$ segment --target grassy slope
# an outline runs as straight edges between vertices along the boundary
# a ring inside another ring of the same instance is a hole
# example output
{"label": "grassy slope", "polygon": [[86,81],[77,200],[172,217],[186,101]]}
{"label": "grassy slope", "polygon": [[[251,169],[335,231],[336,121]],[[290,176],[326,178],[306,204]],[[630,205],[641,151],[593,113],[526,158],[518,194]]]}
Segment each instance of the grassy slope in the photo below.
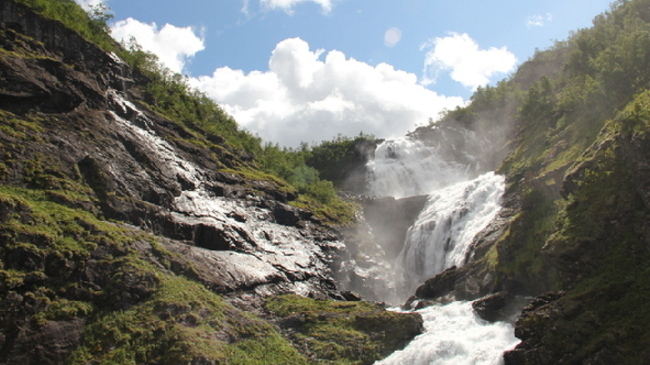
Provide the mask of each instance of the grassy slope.
{"label": "grassy slope", "polygon": [[498,242],[482,259],[498,272],[503,284],[512,285],[533,293],[565,287],[565,283],[551,264],[549,255],[539,255],[545,245],[560,229],[569,201],[563,188],[565,177],[584,157],[587,150],[597,141],[600,132],[608,122],[640,93],[650,88],[650,46],[650,0],[617,2],[611,11],[594,19],[594,27],[577,32],[567,41],[558,43],[553,49],[539,53],[520,68],[512,78],[494,88],[479,91],[468,108],[450,113],[449,118],[465,123],[481,120],[482,115],[496,114],[502,119],[514,121],[514,133],[509,145],[511,152],[498,170],[508,177],[507,197],[516,197],[517,212]]}

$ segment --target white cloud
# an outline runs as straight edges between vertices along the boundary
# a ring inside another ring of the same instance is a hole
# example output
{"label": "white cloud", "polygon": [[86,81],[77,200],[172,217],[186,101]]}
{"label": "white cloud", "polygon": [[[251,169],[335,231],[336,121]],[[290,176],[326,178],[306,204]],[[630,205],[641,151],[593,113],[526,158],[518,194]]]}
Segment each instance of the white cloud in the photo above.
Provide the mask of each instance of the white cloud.
{"label": "white cloud", "polygon": [[242,7],[240,11],[247,16],[249,15],[249,0],[243,0],[242,3]]}
{"label": "white cloud", "polygon": [[194,30],[190,27],[179,27],[169,24],[165,24],[160,30],[155,23],[147,24],[132,18],[127,18],[111,25],[111,35],[117,40],[121,42],[129,42],[130,38],[134,37],[138,44],[145,50],[158,56],[162,64],[175,72],[182,72],[186,62],[198,52],[204,49],[204,40],[195,34]]}
{"label": "white cloud", "polygon": [[102,0],[75,0],[75,2],[81,6],[84,10],[88,11],[94,7],[106,3]]}
{"label": "white cloud", "polygon": [[425,58],[422,85],[434,84],[440,71],[451,71],[450,78],[473,90],[479,86],[486,85],[495,74],[510,72],[516,66],[517,58],[505,47],[498,48],[480,49],[478,44],[467,34],[450,33],[447,37],[438,37],[431,40],[421,47],[428,50]]}
{"label": "white cloud", "polygon": [[546,23],[554,21],[553,20],[553,16],[549,13],[545,13],[547,14],[537,15],[533,15],[527,18],[527,27],[531,28],[532,27],[543,27]]}
{"label": "white cloud", "polygon": [[393,47],[398,43],[400,42],[402,37],[402,33],[400,29],[395,27],[392,27],[387,30],[386,31],[384,35],[384,44],[388,47]]}
{"label": "white cloud", "polygon": [[278,9],[285,11],[288,14],[293,14],[293,7],[301,3],[312,2],[319,5],[324,13],[328,13],[332,10],[333,4],[333,0],[260,0],[260,4],[265,8],[273,10]]}
{"label": "white cloud", "polygon": [[191,85],[203,91],[221,105],[242,125],[266,140],[286,145],[295,146],[302,141],[310,143],[332,138],[339,134],[353,136],[361,132],[374,134],[379,137],[400,136],[420,123],[426,123],[429,117],[437,118],[442,109],[450,109],[464,103],[463,98],[441,96],[417,83],[416,75],[399,70],[390,65],[383,63],[373,66],[347,57],[339,51],[310,50],[308,43],[297,37],[281,41],[277,44],[269,60],[269,70],[246,73],[226,67],[216,69],[212,75],[189,79]]}

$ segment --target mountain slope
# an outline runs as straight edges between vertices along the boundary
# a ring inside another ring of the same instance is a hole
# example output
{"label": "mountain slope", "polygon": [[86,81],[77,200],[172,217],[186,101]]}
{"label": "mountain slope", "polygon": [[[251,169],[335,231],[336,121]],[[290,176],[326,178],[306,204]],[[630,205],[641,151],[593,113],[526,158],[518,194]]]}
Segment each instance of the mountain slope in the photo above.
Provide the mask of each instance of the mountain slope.
{"label": "mountain slope", "polygon": [[[309,363],[332,360],[326,347],[373,349],[363,354],[350,350],[337,360],[366,364],[402,346],[422,329],[419,316],[393,314],[374,304],[335,302],[344,298],[336,289],[329,265],[342,246],[336,231],[313,212],[295,207],[299,191],[281,179],[259,170],[247,146],[256,143],[216,106],[187,91],[174,77],[131,67],[148,56],[122,50],[97,26],[81,27],[89,18],[71,1],[6,1],[0,5],[0,252],[0,363],[171,363]],[[309,321],[323,327],[309,334],[321,340],[297,348],[282,315],[267,309],[267,302],[287,292],[324,300],[305,299],[302,309],[307,313],[320,313]],[[399,337],[382,336],[397,326],[403,329]],[[346,307],[345,320],[336,319],[341,306]],[[344,334],[354,334],[357,342],[346,341]]]}
{"label": "mountain slope", "polygon": [[[469,106],[451,112],[438,124],[466,128],[481,133],[495,128],[507,133],[487,135],[494,144],[493,150],[498,156],[505,145],[506,153],[497,170],[506,176],[507,186],[500,215],[474,242],[473,256],[465,266],[449,270],[429,280],[418,289],[418,296],[425,298],[437,297],[452,292],[459,298],[472,299],[494,293],[497,301],[506,296],[539,296],[525,311],[517,325],[517,335],[524,341],[505,358],[508,364],[641,363],[650,357],[643,343],[647,342],[650,324],[644,304],[649,293],[646,279],[650,237],[646,224],[650,221],[648,164],[650,149],[647,141],[650,80],[650,2],[646,0],[616,1],[609,12],[597,17],[592,28],[581,30],[546,51],[539,52],[511,77],[495,86],[477,90]],[[426,137],[426,128],[414,133]]]}

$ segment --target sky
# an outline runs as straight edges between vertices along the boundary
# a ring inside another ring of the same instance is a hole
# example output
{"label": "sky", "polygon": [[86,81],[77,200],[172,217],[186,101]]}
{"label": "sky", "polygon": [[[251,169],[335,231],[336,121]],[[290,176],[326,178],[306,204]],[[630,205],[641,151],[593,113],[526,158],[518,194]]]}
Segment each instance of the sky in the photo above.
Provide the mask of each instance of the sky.
{"label": "sky", "polygon": [[477,87],[492,85],[511,74],[537,50],[548,48],[556,41],[566,39],[572,31],[590,26],[594,16],[609,9],[610,0],[459,0],[197,0],[181,1],[165,0],[75,0],[86,8],[103,3],[115,15],[109,24],[114,38],[124,42],[134,37],[145,50],[155,53],[166,67],[187,76],[190,85],[202,91],[218,103],[244,127],[264,140],[287,146],[296,146],[301,142],[314,143],[340,135],[354,136],[362,132],[382,138],[396,137],[438,118],[442,112],[465,104]]}

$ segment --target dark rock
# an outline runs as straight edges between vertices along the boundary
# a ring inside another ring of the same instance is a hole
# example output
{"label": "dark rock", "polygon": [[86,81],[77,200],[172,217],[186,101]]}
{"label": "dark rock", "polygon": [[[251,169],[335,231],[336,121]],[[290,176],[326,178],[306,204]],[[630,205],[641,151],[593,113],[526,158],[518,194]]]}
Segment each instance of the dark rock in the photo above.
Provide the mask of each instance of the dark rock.
{"label": "dark rock", "polygon": [[462,268],[458,268],[455,266],[449,268],[432,278],[425,281],[426,282],[416,289],[416,298],[434,299],[448,294],[454,290],[457,280],[462,277],[465,272]]}
{"label": "dark rock", "polygon": [[504,312],[511,296],[506,292],[498,292],[475,301],[471,304],[474,310],[481,318],[491,322],[504,320],[508,317]]}
{"label": "dark rock", "polygon": [[356,293],[351,291],[350,291],[342,291],[341,294],[344,299],[348,301],[359,301],[363,299]]}
{"label": "dark rock", "polygon": [[36,328],[29,326],[22,327],[13,341],[13,347],[7,356],[15,364],[35,364],[54,365],[64,363],[69,355],[79,344],[85,323],[81,318],[69,321],[48,321],[44,324]]}
{"label": "dark rock", "polygon": [[233,248],[227,237],[224,233],[223,229],[207,224],[199,224],[194,227],[194,242],[197,246],[213,250],[226,250]]}

